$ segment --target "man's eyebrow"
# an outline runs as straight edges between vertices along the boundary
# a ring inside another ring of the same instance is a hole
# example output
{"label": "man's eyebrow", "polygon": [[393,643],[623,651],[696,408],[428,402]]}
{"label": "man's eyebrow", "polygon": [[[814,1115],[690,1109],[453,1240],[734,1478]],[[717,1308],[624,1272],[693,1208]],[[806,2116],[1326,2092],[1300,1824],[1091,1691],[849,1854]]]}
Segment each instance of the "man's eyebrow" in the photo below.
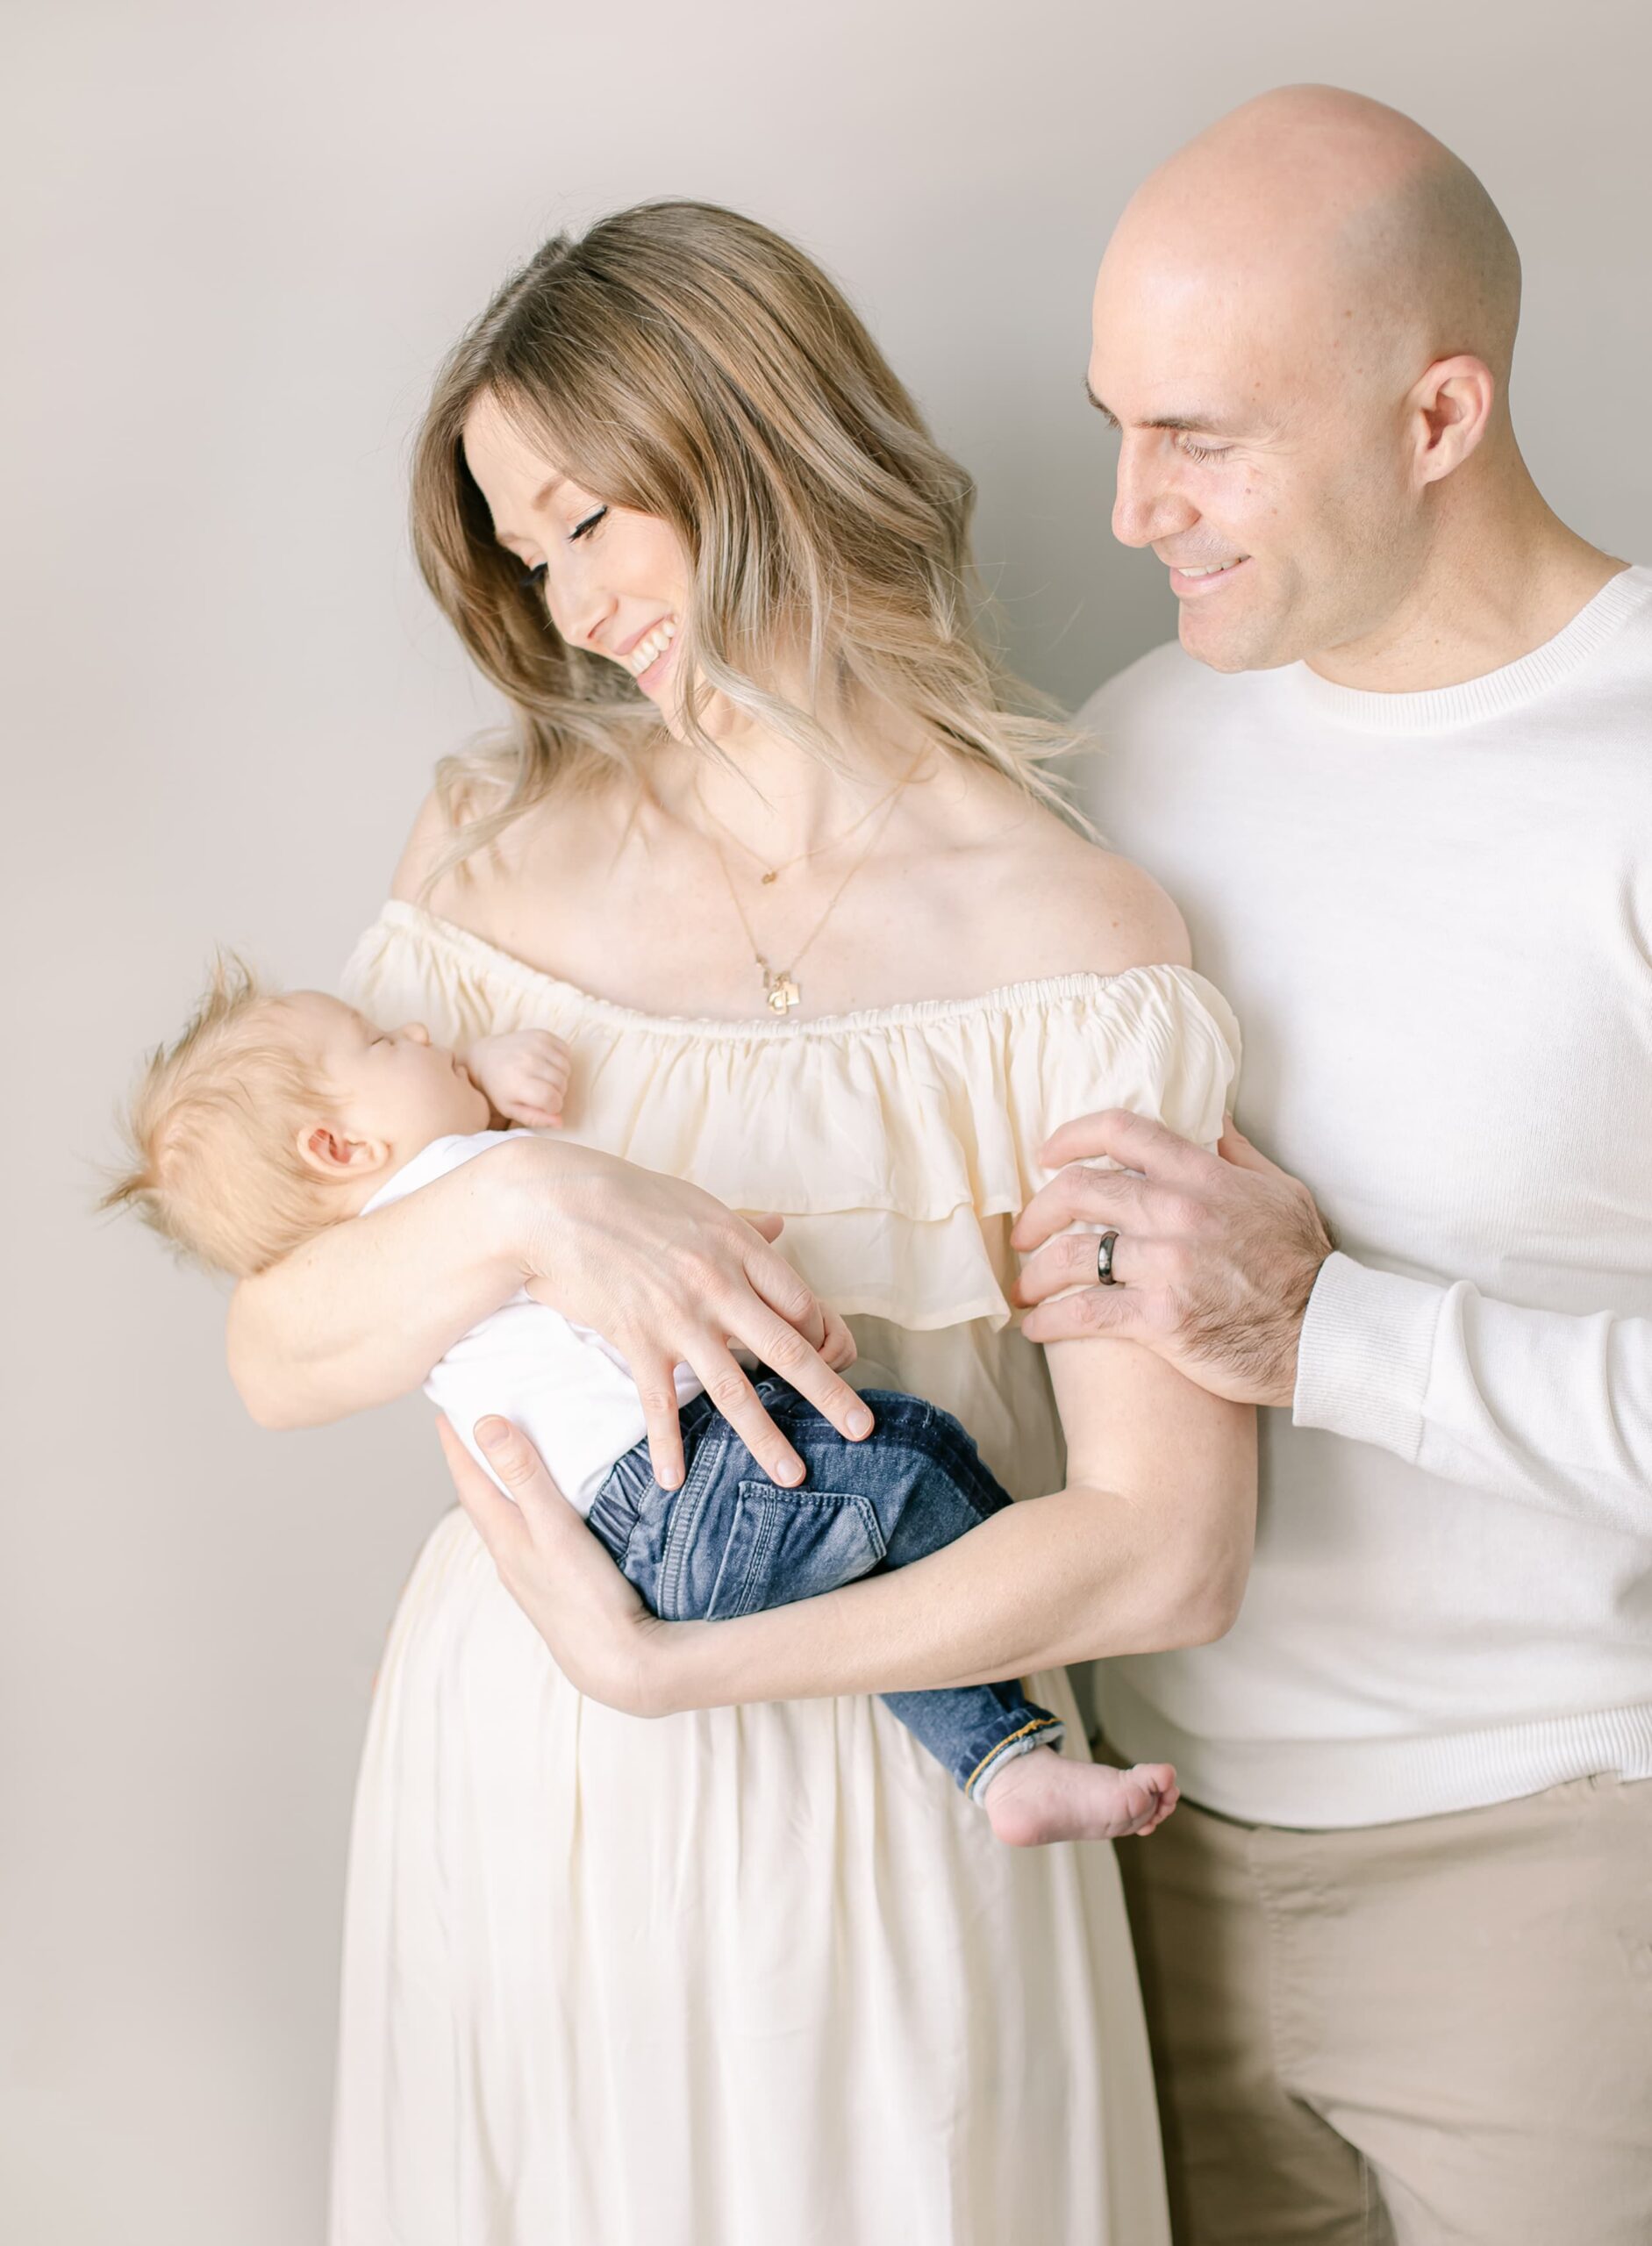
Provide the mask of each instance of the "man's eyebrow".
{"label": "man's eyebrow", "polygon": [[[1142,427],[1179,433],[1230,435],[1237,433],[1235,427],[1218,415],[1178,413],[1151,417],[1138,425]],[[1100,411],[1110,426],[1116,429],[1121,426],[1119,418],[1096,394],[1086,377],[1084,388],[1090,404]]]}

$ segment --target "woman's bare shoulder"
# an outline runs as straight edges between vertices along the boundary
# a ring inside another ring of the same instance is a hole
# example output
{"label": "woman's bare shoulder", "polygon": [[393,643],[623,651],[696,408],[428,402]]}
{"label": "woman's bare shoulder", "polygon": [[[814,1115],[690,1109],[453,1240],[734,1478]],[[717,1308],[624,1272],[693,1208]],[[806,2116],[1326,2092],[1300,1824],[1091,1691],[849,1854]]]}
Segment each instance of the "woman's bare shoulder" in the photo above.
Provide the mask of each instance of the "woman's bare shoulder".
{"label": "woman's bare shoulder", "polygon": [[450,817],[438,790],[433,788],[421,804],[392,876],[390,894],[397,900],[408,903],[423,903],[426,883],[452,843],[454,830]]}
{"label": "woman's bare shoulder", "polygon": [[1018,821],[994,848],[994,877],[982,884],[983,934],[1001,957],[1014,962],[1014,980],[1076,971],[1112,974],[1144,965],[1191,963],[1186,924],[1172,899],[1146,869],[1082,834],[1041,807],[1032,807],[1026,819]]}
{"label": "woman's bare shoulder", "polygon": [[507,792],[505,784],[471,781],[459,795],[439,785],[433,787],[420,805],[391,880],[390,895],[397,900],[424,905],[439,915],[468,923],[476,904],[498,880],[509,853],[508,833],[454,864],[445,865],[464,826],[502,804]]}
{"label": "woman's bare shoulder", "polygon": [[1083,837],[1073,836],[1070,850],[1057,874],[1054,868],[1041,894],[1041,916],[1053,932],[1077,937],[1088,954],[1083,963],[1095,972],[1118,972],[1134,966],[1162,964],[1191,965],[1191,951],[1187,929],[1180,910],[1157,881],[1140,865]]}

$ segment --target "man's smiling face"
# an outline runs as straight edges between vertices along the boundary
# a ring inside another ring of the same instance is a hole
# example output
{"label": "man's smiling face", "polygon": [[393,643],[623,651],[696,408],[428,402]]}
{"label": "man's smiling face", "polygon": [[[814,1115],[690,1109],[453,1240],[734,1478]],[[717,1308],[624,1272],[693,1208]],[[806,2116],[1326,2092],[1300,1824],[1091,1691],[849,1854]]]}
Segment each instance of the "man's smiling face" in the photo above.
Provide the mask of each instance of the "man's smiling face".
{"label": "man's smiling face", "polygon": [[1097,284],[1088,385],[1092,400],[1120,433],[1113,533],[1126,545],[1149,547],[1170,570],[1184,647],[1224,672],[1277,666],[1378,633],[1417,569],[1426,529],[1406,469],[1404,400],[1411,378],[1394,347],[1348,299],[1351,292],[1333,265],[1269,267],[1266,242],[1247,252],[1234,240],[1231,213],[1204,225],[1204,215],[1156,202],[1127,212],[1105,254]]}

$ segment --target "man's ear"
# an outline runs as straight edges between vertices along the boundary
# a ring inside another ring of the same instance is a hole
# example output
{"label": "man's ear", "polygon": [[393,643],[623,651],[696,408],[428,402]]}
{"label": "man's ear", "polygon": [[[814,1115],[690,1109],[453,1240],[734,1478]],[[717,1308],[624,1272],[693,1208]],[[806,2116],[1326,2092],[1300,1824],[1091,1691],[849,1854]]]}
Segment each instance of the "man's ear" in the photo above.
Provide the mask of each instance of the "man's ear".
{"label": "man's ear", "polygon": [[1415,435],[1414,465],[1420,483],[1438,483],[1462,465],[1481,442],[1489,426],[1497,399],[1497,379],[1484,361],[1469,354],[1433,361],[1413,389],[1406,404]]}
{"label": "man's ear", "polygon": [[384,1166],[390,1150],[383,1141],[351,1138],[333,1123],[316,1119],[302,1126],[294,1141],[301,1162],[315,1174],[330,1180],[369,1175]]}

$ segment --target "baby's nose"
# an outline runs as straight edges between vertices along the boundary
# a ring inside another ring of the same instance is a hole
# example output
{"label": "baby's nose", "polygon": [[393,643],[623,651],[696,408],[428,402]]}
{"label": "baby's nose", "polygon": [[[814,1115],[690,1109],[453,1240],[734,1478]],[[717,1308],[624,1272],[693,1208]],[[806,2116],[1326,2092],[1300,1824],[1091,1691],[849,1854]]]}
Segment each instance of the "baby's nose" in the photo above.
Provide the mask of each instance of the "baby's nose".
{"label": "baby's nose", "polygon": [[430,1034],[426,1026],[418,1022],[411,1022],[404,1026],[404,1034],[417,1042],[427,1046],[431,1043]]}

